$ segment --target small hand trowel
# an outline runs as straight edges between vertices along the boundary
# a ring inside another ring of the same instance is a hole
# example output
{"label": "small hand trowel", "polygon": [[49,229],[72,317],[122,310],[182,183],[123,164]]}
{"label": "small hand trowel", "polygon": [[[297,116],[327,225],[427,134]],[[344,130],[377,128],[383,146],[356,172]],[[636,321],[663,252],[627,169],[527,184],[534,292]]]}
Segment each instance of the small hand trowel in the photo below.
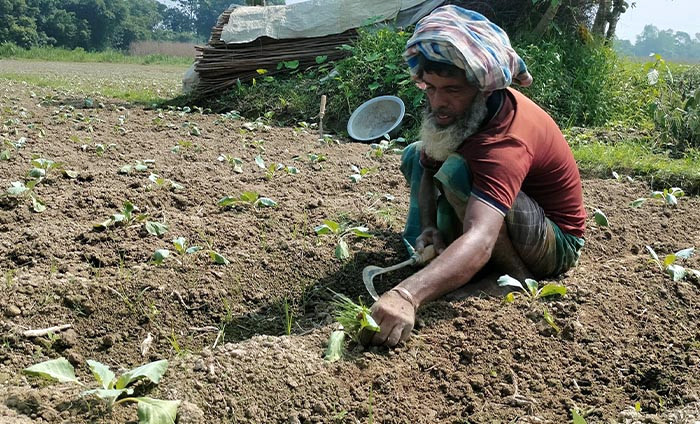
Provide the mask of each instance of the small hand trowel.
{"label": "small hand trowel", "polygon": [[436,253],[433,245],[429,245],[423,249],[422,253],[414,251],[409,259],[400,263],[389,267],[383,268],[371,265],[364,268],[362,273],[363,281],[368,292],[375,301],[379,299],[373,283],[373,278],[378,275],[399,269],[409,265],[424,264],[433,259],[436,255]]}

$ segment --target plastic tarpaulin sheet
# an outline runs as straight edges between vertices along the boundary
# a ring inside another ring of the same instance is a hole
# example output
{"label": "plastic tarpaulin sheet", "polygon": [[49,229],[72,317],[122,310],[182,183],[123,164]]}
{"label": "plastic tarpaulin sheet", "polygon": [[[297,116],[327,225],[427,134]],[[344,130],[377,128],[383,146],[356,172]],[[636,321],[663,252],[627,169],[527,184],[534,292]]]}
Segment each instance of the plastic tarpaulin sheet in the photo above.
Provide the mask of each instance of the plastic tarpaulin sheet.
{"label": "plastic tarpaulin sheet", "polygon": [[441,4],[444,0],[381,0],[311,0],[304,2],[283,6],[251,7],[239,7],[234,9],[221,34],[221,40],[227,43],[244,43],[253,41],[262,36],[278,39],[319,37],[341,33],[349,29],[361,27],[370,21],[382,21],[394,19],[401,11],[409,9],[421,10],[420,6],[428,3]]}

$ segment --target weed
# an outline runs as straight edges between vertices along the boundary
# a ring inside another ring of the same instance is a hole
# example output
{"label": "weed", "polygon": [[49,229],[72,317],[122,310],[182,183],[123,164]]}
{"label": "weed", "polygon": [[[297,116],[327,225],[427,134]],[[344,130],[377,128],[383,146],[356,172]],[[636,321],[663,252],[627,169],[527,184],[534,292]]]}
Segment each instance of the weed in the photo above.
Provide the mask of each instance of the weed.
{"label": "weed", "polygon": [[282,306],[285,317],[285,335],[291,335],[291,330],[292,330],[294,314],[286,297]]}
{"label": "weed", "polygon": [[[138,380],[146,379],[157,385],[168,368],[168,360],[162,360],[146,364],[126,372],[118,377],[105,365],[96,361],[88,360],[87,363],[96,381],[102,387],[95,389],[89,389],[82,392],[82,396],[94,395],[103,400],[109,409],[116,405],[128,402],[134,402],[138,404],[138,415],[140,424],[155,423],[174,423],[180,401],[159,400],[148,397],[132,397],[134,389],[130,386]],[[76,378],[73,367],[64,357],[47,361],[26,368],[22,371],[26,374],[64,383],[74,383],[84,387],[86,386]]]}

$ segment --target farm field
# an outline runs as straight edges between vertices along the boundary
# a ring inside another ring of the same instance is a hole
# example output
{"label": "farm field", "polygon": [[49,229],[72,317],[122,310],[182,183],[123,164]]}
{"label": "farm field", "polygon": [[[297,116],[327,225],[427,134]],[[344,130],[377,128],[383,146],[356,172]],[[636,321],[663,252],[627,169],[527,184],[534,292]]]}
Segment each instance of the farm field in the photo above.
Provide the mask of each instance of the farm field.
{"label": "farm field", "polygon": [[[184,69],[137,65],[55,64],[0,60],[0,138],[7,157],[0,160],[0,190],[28,184],[30,169],[43,163],[43,177],[31,190],[0,199],[0,423],[136,423],[136,407],[119,405],[109,412],[98,400],[80,397],[81,387],[65,383],[48,383],[21,373],[25,367],[62,356],[74,365],[78,379],[87,384],[92,378],[85,360],[96,360],[118,371],[166,358],[170,368],[156,387],[140,383],[136,391],[160,399],[181,400],[178,423],[571,423],[574,408],[590,423],[696,423],[700,418],[700,282],[693,274],[676,282],[649,256],[648,245],[661,257],[700,244],[700,200],[681,195],[675,208],[651,197],[650,185],[634,176],[583,180],[588,226],[581,264],[556,283],[567,286],[566,296],[530,302],[521,296],[506,304],[501,297],[478,296],[433,302],[419,310],[417,331],[408,342],[392,350],[349,345],[344,359],[331,363],[322,359],[330,333],[335,329],[330,290],[370,303],[360,275],[366,265],[390,266],[407,258],[401,239],[409,192],[398,169],[401,156],[346,140],[320,142],[315,131],[302,123],[295,128],[273,127],[265,117],[251,122],[233,114],[204,114],[197,110],[150,110],[106,95],[100,88],[122,83],[157,90],[154,96],[170,96],[177,92]],[[334,256],[338,236],[315,233],[324,220],[367,228],[373,237],[345,236],[350,256],[343,262]],[[404,269],[380,279],[376,288],[384,292],[412,270]],[[72,327],[33,338],[23,332],[66,324]],[[697,255],[673,264],[700,270]],[[179,252],[172,240],[182,237],[178,245],[201,247],[194,253]],[[597,208],[606,214],[609,226],[601,226],[593,217]],[[545,305],[560,331],[542,319]],[[158,249],[169,249],[161,264],[152,259]],[[225,208],[217,204],[225,195],[233,198]],[[648,199],[636,208],[629,204],[640,197]],[[125,201],[138,208],[125,212]]]}

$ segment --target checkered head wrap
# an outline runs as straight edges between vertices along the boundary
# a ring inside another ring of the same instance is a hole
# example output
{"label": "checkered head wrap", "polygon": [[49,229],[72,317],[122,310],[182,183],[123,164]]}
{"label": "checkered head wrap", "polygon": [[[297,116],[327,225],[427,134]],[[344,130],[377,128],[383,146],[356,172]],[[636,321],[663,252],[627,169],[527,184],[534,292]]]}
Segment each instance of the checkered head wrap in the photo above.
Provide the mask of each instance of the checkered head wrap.
{"label": "checkered head wrap", "polygon": [[447,5],[436,9],[429,15],[420,20],[412,37],[407,43],[404,57],[415,80],[421,71],[419,58],[421,54],[430,61],[452,64],[464,70],[469,83],[477,87],[480,91],[489,92],[508,87],[513,82],[523,86],[529,86],[532,82],[532,77],[522,59],[514,50],[505,31],[478,13],[457,6]]}

